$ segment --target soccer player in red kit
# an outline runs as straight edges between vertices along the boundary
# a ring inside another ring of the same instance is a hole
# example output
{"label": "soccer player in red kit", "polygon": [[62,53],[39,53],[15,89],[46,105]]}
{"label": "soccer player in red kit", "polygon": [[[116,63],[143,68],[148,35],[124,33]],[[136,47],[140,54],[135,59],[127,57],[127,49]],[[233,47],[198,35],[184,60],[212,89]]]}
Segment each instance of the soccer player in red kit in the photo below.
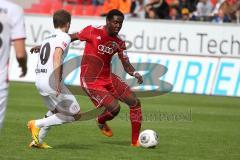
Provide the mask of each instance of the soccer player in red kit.
{"label": "soccer player in red kit", "polygon": [[136,96],[131,90],[129,86],[124,82],[116,75],[111,72],[111,60],[114,54],[118,54],[118,56],[122,63],[125,71],[129,74],[137,79],[139,84],[143,83],[143,78],[139,73],[135,71],[134,67],[130,63],[126,51],[125,42],[117,35],[122,27],[124,16],[119,10],[114,9],[110,11],[107,15],[106,20],[106,25],[97,27],[88,26],[79,32],[71,35],[72,42],[73,40],[87,41],[86,42],[85,48],[81,64],[81,74],[80,78],[81,82],[81,85],[97,108],[98,107],[105,106],[105,112],[97,117],[98,126],[104,135],[111,137],[113,134],[110,128],[107,124],[106,121],[112,120],[118,114],[120,110],[120,106],[118,100],[126,103],[130,108],[130,117],[132,128],[132,141],[131,146],[139,147],[138,138],[141,126],[142,117],[141,106],[140,100]]}

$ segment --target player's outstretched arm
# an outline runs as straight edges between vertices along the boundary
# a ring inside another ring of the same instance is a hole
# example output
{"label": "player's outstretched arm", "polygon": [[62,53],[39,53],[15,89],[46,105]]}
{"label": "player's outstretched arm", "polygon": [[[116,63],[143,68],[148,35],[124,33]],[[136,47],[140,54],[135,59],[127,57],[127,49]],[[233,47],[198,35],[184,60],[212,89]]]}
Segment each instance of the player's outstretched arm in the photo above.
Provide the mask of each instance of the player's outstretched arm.
{"label": "player's outstretched arm", "polygon": [[21,76],[20,74],[20,77],[24,77],[26,75],[27,71],[27,56],[25,48],[25,39],[16,39],[18,40],[13,40],[13,44],[16,52],[16,57],[19,64],[19,68],[20,66],[22,70]]}
{"label": "player's outstretched arm", "polygon": [[79,40],[78,35],[78,33],[72,33],[74,34],[69,34],[70,38],[71,38],[71,42],[73,42],[77,40]]}
{"label": "player's outstretched arm", "polygon": [[139,84],[142,84],[143,82],[143,77],[137,72],[136,72],[134,68],[131,64],[128,58],[127,57],[123,58],[125,57],[121,58],[120,58],[125,71],[130,75],[135,77],[138,81]]}

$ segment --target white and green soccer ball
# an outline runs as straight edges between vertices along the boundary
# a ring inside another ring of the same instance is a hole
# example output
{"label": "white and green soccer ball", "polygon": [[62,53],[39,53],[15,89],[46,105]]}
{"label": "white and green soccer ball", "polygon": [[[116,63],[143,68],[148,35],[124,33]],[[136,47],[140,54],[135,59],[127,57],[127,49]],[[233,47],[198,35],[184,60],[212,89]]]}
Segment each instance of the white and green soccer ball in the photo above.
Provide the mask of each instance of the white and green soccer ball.
{"label": "white and green soccer ball", "polygon": [[139,136],[139,139],[138,139],[141,146],[145,148],[153,148],[157,145],[159,140],[158,135],[154,130],[147,129],[147,130],[142,131]]}

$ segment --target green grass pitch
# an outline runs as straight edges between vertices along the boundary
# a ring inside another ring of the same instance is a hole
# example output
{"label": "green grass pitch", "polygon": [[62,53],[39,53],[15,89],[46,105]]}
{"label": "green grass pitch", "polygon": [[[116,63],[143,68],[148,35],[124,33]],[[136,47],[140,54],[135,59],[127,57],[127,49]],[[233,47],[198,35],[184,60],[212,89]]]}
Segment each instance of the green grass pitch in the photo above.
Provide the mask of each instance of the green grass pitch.
{"label": "green grass pitch", "polygon": [[[154,149],[134,148],[130,147],[130,133],[131,135],[130,123],[128,119],[128,110],[125,104],[121,104],[121,111],[118,117],[109,123],[115,135],[111,138],[104,137],[97,128],[94,120],[69,124],[53,127],[46,138],[46,142],[54,148],[49,150],[29,149],[28,147],[31,137],[26,126],[28,120],[33,119],[41,118],[47,110],[44,106],[42,100],[33,84],[25,83],[10,83],[9,94],[9,99],[5,123],[0,135],[0,160],[240,160],[240,98],[193,95],[179,94],[169,94],[151,98],[141,98],[142,104],[144,121],[141,129],[153,129],[159,134],[160,140],[160,144]],[[92,105],[88,98],[84,96],[77,97],[83,112],[91,109]]]}

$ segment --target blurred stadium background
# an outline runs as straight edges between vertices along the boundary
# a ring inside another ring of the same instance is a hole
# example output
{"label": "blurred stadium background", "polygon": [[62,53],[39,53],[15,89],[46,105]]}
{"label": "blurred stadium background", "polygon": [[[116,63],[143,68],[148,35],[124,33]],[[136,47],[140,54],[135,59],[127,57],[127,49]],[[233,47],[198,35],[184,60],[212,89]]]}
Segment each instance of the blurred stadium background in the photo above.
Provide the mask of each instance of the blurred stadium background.
{"label": "blurred stadium background", "polygon": [[239,22],[240,13],[239,10],[240,2],[237,0],[36,0],[22,1],[12,0],[24,7],[26,13],[43,14],[51,14],[56,10],[62,8],[72,13],[72,15],[81,16],[104,16],[110,9],[116,8],[122,11],[128,17],[155,19],[183,20],[204,21],[211,21],[216,23],[231,22]]}
{"label": "blurred stadium background", "polygon": [[[55,148],[51,150],[30,150],[27,146],[31,139],[26,126],[27,120],[43,116],[46,110],[41,99],[34,86],[36,59],[36,55],[28,55],[28,72],[26,77],[18,78],[20,71],[16,70],[17,64],[14,58],[14,52],[12,48],[10,63],[10,88],[7,114],[0,138],[0,160],[27,160],[36,159],[40,160],[53,159],[63,160],[88,159],[105,159],[121,160],[146,159],[157,160],[161,159],[168,160],[198,160],[207,159],[212,160],[227,159],[240,160],[239,134],[240,106],[240,47],[239,12],[240,0],[124,0],[35,0],[21,1],[13,0],[24,8],[27,36],[27,52],[33,46],[37,45],[53,30],[51,15],[55,10],[63,8],[72,13],[73,17],[70,32],[76,32],[88,25],[100,25],[105,23],[104,15],[112,8],[117,8],[125,12],[126,18],[120,35],[130,44],[128,48],[130,60],[134,63],[155,63],[163,65],[168,68],[167,73],[158,79],[171,83],[173,87],[172,92],[161,96],[141,97],[143,105],[143,116],[144,120],[142,129],[152,129],[158,131],[160,138],[160,144],[154,149],[133,148],[129,147],[130,135],[130,123],[128,119],[128,108],[122,103],[122,110],[119,116],[110,123],[115,134],[113,138],[109,139],[102,136],[95,125],[94,120],[56,127],[51,130],[46,141]],[[82,54],[84,43],[73,43],[71,47],[67,60]],[[76,96],[84,112],[90,109],[92,105],[87,96]],[[67,76],[66,83],[79,86],[79,69]],[[153,76],[146,76],[146,81],[154,87],[160,84],[151,84]],[[113,67],[117,68],[119,61],[113,60]],[[149,67],[145,70],[150,73],[155,69]],[[129,79],[124,73],[121,78]]]}

